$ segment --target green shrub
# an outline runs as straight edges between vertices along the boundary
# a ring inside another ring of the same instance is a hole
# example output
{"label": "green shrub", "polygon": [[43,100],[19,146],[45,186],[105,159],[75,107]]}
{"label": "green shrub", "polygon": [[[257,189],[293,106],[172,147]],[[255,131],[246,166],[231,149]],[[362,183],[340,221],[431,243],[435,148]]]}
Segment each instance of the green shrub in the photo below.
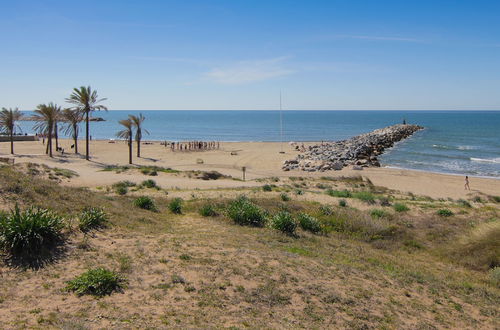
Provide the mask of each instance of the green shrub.
{"label": "green shrub", "polygon": [[158,174],[156,170],[152,170],[149,174],[151,176],[157,176]]}
{"label": "green shrub", "polygon": [[144,180],[141,184],[142,187],[149,188],[153,188],[157,187],[157,185],[155,181],[151,179],[147,179],[149,180]]}
{"label": "green shrub", "polygon": [[375,202],[375,196],[373,193],[366,191],[358,191],[360,192],[355,192],[353,195],[353,197],[358,199],[369,204],[374,204]]}
{"label": "green shrub", "polygon": [[263,227],[266,222],[265,212],[259,207],[253,203],[247,198],[244,196],[240,196],[235,200],[228,205],[227,211],[228,217],[232,219],[236,223],[242,225],[247,225],[259,227]]}
{"label": "green shrub", "polygon": [[471,208],[472,207],[470,203],[467,201],[463,199],[459,199],[458,201],[457,199],[457,202],[460,206],[468,208]]}
{"label": "green shrub", "polygon": [[493,285],[498,287],[499,289],[500,287],[500,266],[499,266],[492,268],[490,271],[490,281]]}
{"label": "green shrub", "polygon": [[93,229],[104,227],[108,221],[106,213],[100,208],[91,207],[85,209],[81,214],[79,218],[79,229],[83,232],[87,232]]}
{"label": "green shrub", "polygon": [[372,218],[382,218],[390,216],[390,214],[384,210],[380,209],[374,209],[372,210],[371,210],[370,214]]}
{"label": "green shrub", "polygon": [[262,187],[263,191],[268,192],[272,191],[272,186],[268,184],[267,184]]}
{"label": "green shrub", "polygon": [[296,189],[295,192],[296,195],[303,195],[304,193],[305,192],[301,189]]}
{"label": "green shrub", "polygon": [[324,215],[328,216],[333,214],[333,209],[328,205],[321,205],[319,208],[320,212]]}
{"label": "green shrub", "polygon": [[281,193],[280,196],[281,200],[284,201],[290,201],[291,199],[289,195],[285,193]]}
{"label": "green shrub", "polygon": [[339,206],[342,207],[346,207],[347,205],[347,201],[343,199],[339,200]]}
{"label": "green shrub", "polygon": [[130,181],[121,181],[112,185],[112,187],[116,193],[120,195],[124,195],[127,194],[128,190],[129,187],[133,187],[137,185],[136,184]]}
{"label": "green shrub", "polygon": [[405,212],[409,211],[408,205],[407,207],[405,204],[399,203],[395,203],[393,206],[394,210],[397,212]]}
{"label": "green shrub", "polygon": [[326,192],[329,196],[343,198],[348,198],[352,197],[352,195],[350,191],[346,190],[338,190],[328,189]]}
{"label": "green shrub", "polygon": [[201,207],[199,212],[200,214],[201,215],[205,217],[213,217],[218,215],[215,208],[212,204],[208,203],[206,203]]}
{"label": "green shrub", "polygon": [[62,218],[49,210],[32,207],[22,211],[17,206],[9,213],[0,214],[0,247],[12,256],[29,259],[36,259],[36,257],[46,253],[62,239],[62,234],[63,222]]}
{"label": "green shrub", "polygon": [[490,198],[493,202],[500,203],[500,196],[490,196]]}
{"label": "green shrub", "polygon": [[449,217],[453,215],[453,212],[451,210],[447,209],[441,209],[437,211],[437,214],[442,217]]}
{"label": "green shrub", "polygon": [[322,229],[319,220],[312,216],[308,214],[304,213],[300,213],[298,216],[298,221],[302,229],[313,233],[317,233],[321,232]]}
{"label": "green shrub", "polygon": [[175,214],[180,214],[182,213],[182,209],[183,199],[178,197],[176,198],[175,198],[170,202],[168,206],[170,211]]}
{"label": "green shrub", "polygon": [[147,210],[156,211],[157,209],[154,200],[147,196],[140,196],[134,201],[134,205],[139,208]]}
{"label": "green shrub", "polygon": [[94,268],[96,269],[91,269],[72,280],[67,282],[66,290],[75,292],[79,296],[88,294],[101,297],[107,295],[109,295],[115,291],[121,291],[126,281],[118,274],[104,268]]}
{"label": "green shrub", "polygon": [[281,211],[272,217],[271,222],[271,227],[280,231],[288,235],[294,235],[297,227],[297,224],[290,213],[285,211]]}
{"label": "green shrub", "polygon": [[483,201],[480,196],[474,196],[473,198],[473,202],[480,203],[484,202]]}

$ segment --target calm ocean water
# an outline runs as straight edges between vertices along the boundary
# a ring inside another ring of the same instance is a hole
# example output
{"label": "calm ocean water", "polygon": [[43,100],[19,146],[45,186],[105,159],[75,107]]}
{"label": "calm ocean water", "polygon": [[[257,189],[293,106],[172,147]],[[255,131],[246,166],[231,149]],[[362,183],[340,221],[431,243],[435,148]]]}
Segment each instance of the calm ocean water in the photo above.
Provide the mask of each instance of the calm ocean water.
{"label": "calm ocean water", "polygon": [[[398,144],[382,156],[380,160],[383,166],[387,166],[464,175],[500,177],[500,111],[283,111],[283,127],[284,141],[318,141],[341,140],[379,128],[402,122],[403,118],[408,122],[423,125],[426,129],[417,133],[412,137]],[[151,133],[144,138],[151,140],[168,140],[173,141],[196,140],[243,141],[280,141],[280,111],[111,111],[95,113],[107,121],[91,123],[91,133],[94,139],[110,139],[119,129],[118,120],[126,118],[128,114],[137,114],[141,112],[146,116],[145,128]],[[32,133],[33,122],[22,122],[23,132]]]}

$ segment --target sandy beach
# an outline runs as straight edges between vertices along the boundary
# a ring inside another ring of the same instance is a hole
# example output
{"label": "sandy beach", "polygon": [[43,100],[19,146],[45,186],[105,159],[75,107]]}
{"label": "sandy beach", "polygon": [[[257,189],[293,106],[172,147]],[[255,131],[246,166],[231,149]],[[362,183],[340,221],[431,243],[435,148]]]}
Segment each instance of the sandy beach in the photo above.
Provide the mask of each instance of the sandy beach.
{"label": "sandy beach", "polygon": [[[346,168],[340,171],[332,171],[311,173],[300,171],[281,171],[281,165],[284,160],[293,158],[299,153],[287,143],[283,143],[284,153],[280,153],[281,144],[273,142],[222,142],[219,150],[201,151],[171,151],[170,147],[165,148],[159,141],[143,142],[141,149],[141,158],[135,157],[135,143],[134,147],[134,165],[169,167],[176,170],[186,171],[190,170],[215,171],[242,180],[242,167],[246,167],[246,181],[229,179],[205,180],[159,173],[155,180],[163,187],[186,189],[202,189],[248,187],[261,185],[256,179],[275,177],[301,176],[306,177],[339,176],[350,176],[361,175],[369,179],[376,185],[403,192],[408,192],[434,198],[464,198],[476,194],[498,195],[500,191],[500,180],[491,178],[470,178],[471,191],[464,190],[464,177],[460,176],[389,168],[365,168],[362,172]],[[90,142],[91,162],[85,161],[81,155],[74,155],[70,147],[73,142],[67,139],[60,139],[60,146],[65,149],[65,153],[55,152],[52,159],[45,155],[43,142],[15,142],[15,156],[6,155],[8,143],[0,143],[0,157],[15,157],[15,163],[23,163],[32,162],[75,171],[80,175],[63,184],[93,188],[125,180],[140,182],[145,176],[128,173],[119,173],[103,171],[106,166],[115,165],[128,165],[128,150],[124,141],[95,140]],[[80,152],[84,150],[84,141],[79,141]]]}

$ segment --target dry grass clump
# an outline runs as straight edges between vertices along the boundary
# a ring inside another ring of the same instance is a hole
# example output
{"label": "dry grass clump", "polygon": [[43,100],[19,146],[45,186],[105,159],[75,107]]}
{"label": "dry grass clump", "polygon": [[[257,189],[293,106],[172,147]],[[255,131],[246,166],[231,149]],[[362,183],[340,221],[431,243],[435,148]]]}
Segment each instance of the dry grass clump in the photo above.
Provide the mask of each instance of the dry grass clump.
{"label": "dry grass clump", "polygon": [[448,252],[456,261],[474,269],[483,270],[500,266],[500,222],[496,221],[497,222],[484,223],[476,227],[469,233],[461,237],[456,243],[452,243]]}

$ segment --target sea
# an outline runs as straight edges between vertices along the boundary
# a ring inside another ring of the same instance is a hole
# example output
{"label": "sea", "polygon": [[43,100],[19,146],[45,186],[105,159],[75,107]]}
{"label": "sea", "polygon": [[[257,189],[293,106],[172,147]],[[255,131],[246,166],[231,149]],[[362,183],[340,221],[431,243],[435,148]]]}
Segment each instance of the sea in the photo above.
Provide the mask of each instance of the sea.
{"label": "sea", "polygon": [[[380,158],[381,166],[452,174],[500,178],[500,111],[381,111],[377,110],[363,111],[281,111],[177,110],[127,110],[98,111],[93,115],[106,120],[101,122],[91,122],[91,134],[93,139],[115,139],[116,132],[120,130],[119,120],[127,118],[128,114],[143,114],[146,118],[144,127],[149,133],[144,138],[148,140],[186,141],[193,140],[216,141],[298,141],[332,141],[341,140],[387,126],[404,122],[421,125],[425,128],[385,152]],[[24,121],[20,125],[23,133],[33,133],[33,122]],[[83,124],[81,130],[83,135]]]}

